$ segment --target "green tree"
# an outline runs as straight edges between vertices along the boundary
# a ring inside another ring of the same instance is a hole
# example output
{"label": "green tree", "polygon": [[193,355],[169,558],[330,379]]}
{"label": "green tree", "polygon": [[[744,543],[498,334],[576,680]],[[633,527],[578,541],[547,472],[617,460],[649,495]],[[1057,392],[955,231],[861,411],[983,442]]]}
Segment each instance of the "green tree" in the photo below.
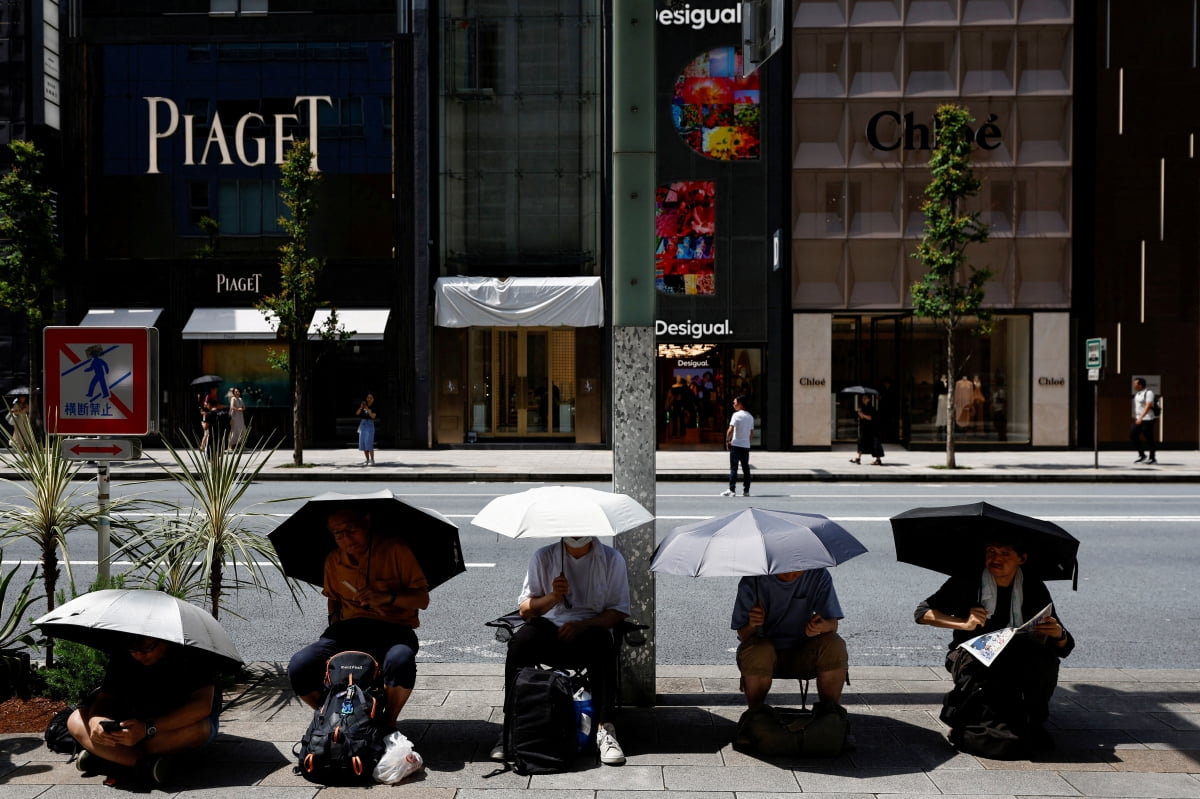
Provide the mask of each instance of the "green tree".
{"label": "green tree", "polygon": [[28,140],[16,140],[9,143],[14,165],[0,179],[0,306],[25,318],[28,330],[29,352],[30,420],[36,422],[40,418],[38,380],[41,364],[42,328],[52,320],[54,312],[64,307],[62,301],[55,301],[53,295],[55,277],[62,255],[56,231],[56,215],[51,191],[42,185],[42,153]]}
{"label": "green tree", "polygon": [[951,390],[945,395],[947,419],[946,468],[956,468],[953,384],[956,375],[955,332],[970,318],[975,319],[975,331],[985,334],[990,331],[991,313],[981,307],[991,270],[971,265],[966,254],[967,245],[988,240],[988,226],[979,220],[979,213],[965,210],[964,202],[978,193],[982,182],[973,175],[971,153],[974,143],[969,124],[974,120],[965,109],[953,104],[938,106],[935,115],[935,140],[929,163],[932,177],[925,190],[926,199],[922,206],[925,217],[923,238],[912,256],[924,264],[926,272],[912,287],[913,308],[916,315],[934,320],[945,334],[947,376]]}
{"label": "green tree", "polygon": [[[309,325],[315,310],[330,305],[318,297],[318,283],[325,264],[324,259],[314,255],[309,247],[310,227],[318,208],[317,191],[321,181],[321,174],[312,168],[312,156],[306,140],[297,140],[290,148],[281,167],[281,199],[291,214],[277,220],[289,238],[280,247],[280,282],[278,293],[263,297],[255,307],[277,323],[278,336],[285,348],[281,351],[272,351],[270,359],[272,367],[288,371],[292,395],[293,464],[303,466],[304,422],[304,400],[308,395]],[[350,335],[340,326],[336,309],[332,309],[327,321],[318,332],[322,341],[341,341]]]}

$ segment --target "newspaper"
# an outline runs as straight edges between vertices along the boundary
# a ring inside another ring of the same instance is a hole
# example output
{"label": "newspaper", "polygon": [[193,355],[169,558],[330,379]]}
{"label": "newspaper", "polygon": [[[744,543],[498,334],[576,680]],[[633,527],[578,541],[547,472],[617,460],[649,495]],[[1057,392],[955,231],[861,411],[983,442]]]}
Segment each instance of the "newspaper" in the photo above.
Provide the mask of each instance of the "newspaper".
{"label": "newspaper", "polygon": [[990,666],[1018,632],[1027,631],[1053,614],[1053,602],[1046,606],[1033,617],[1017,628],[1010,627],[983,634],[963,642],[959,647],[964,649],[986,666]]}

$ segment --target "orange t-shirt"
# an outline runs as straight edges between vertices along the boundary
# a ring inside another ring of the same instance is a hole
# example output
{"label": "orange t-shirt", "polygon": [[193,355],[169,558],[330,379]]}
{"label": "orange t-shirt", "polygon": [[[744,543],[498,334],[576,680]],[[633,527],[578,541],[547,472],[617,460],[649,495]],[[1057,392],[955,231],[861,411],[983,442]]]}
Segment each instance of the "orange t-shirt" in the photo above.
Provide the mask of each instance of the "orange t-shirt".
{"label": "orange t-shirt", "polygon": [[325,559],[323,595],[329,597],[330,621],[366,617],[409,626],[415,628],[419,626],[418,611],[414,608],[400,607],[385,603],[379,607],[367,605],[355,598],[357,593],[365,588],[387,593],[408,589],[428,589],[427,580],[410,547],[401,538],[385,535],[373,535],[371,545],[366,556],[355,564],[336,547]]}

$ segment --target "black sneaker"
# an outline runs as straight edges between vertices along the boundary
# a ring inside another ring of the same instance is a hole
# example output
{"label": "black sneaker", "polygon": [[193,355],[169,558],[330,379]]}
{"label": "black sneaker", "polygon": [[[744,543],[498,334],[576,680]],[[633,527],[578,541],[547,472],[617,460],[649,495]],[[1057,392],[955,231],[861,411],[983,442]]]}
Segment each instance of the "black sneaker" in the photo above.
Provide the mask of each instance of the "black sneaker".
{"label": "black sneaker", "polygon": [[1155,457],[1151,457],[1147,459],[1146,463],[1149,464],[1156,464],[1158,463],[1156,458]]}
{"label": "black sneaker", "polygon": [[1143,455],[1140,455],[1134,462],[1135,464],[1144,462],[1147,458]]}
{"label": "black sneaker", "polygon": [[503,763],[506,762],[506,755],[503,735],[501,735],[491,749],[489,753],[489,759],[495,762]]}

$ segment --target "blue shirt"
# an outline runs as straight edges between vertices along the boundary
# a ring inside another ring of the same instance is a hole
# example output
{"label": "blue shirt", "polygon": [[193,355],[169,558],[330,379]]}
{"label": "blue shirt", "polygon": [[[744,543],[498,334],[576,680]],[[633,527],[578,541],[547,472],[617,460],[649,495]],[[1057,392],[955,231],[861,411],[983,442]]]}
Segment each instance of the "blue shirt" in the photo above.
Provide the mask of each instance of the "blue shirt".
{"label": "blue shirt", "polygon": [[765,620],[760,631],[780,649],[795,647],[806,638],[805,627],[814,613],[826,619],[840,619],[844,617],[828,569],[805,570],[795,581],[787,582],[774,575],[767,575],[741,578],[731,622],[731,629],[737,630],[749,623],[749,611],[756,603],[761,604],[765,612]]}

